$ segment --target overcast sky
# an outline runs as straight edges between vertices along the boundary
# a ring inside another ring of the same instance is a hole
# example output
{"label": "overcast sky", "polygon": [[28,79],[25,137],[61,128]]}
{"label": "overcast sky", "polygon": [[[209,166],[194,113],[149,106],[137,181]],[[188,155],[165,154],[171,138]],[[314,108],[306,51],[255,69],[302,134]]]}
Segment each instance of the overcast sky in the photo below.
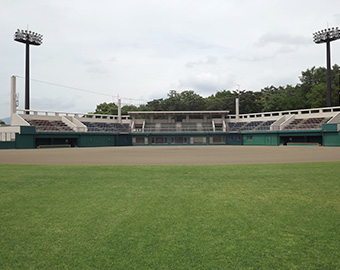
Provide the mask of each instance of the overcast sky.
{"label": "overcast sky", "polygon": [[[17,79],[17,91],[19,95],[19,108],[24,108],[25,45],[12,40],[16,29],[29,29],[44,35],[43,44],[39,47],[31,46],[31,79],[63,85],[104,94],[102,95],[31,81],[31,109],[56,111],[85,112],[94,111],[97,104],[104,102],[117,102],[118,94],[122,99],[123,104],[130,103],[138,104],[157,98],[165,98],[171,88],[179,91],[192,90],[205,97],[215,93],[220,90],[235,90],[239,84],[240,89],[259,91],[264,87],[272,85],[277,86],[298,83],[301,71],[314,66],[325,66],[325,44],[313,44],[312,33],[327,27],[340,26],[340,4],[339,0],[173,0],[57,0],[1,0],[0,19],[0,119],[10,115],[10,76],[15,75],[21,76]],[[332,64],[340,64],[340,40],[332,43]]]}

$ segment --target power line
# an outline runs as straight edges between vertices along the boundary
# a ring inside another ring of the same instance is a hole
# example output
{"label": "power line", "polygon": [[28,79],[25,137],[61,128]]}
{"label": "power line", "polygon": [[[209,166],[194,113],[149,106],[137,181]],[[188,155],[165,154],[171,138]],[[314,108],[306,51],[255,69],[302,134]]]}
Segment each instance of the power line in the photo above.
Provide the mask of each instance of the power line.
{"label": "power line", "polygon": [[[30,81],[33,81],[49,85],[51,85],[68,89],[70,89],[83,92],[100,95],[106,96],[119,99],[130,100],[132,104],[132,100],[136,101],[140,101],[147,102],[146,100],[131,98],[121,97],[118,95],[112,95],[91,90],[87,90],[85,89],[68,86],[61,84],[48,82],[31,78]],[[15,77],[23,79],[25,79],[25,77],[15,75]]]}

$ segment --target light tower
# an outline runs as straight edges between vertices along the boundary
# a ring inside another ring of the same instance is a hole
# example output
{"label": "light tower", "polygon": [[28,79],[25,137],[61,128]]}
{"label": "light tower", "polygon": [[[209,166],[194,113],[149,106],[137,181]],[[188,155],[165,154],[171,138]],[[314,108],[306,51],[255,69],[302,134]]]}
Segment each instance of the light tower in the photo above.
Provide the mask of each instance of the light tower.
{"label": "light tower", "polygon": [[327,81],[327,105],[328,107],[332,106],[331,97],[331,63],[330,46],[330,42],[336,40],[340,38],[340,31],[337,26],[336,28],[332,27],[334,28],[330,28],[316,32],[313,35],[314,40],[315,44],[326,43],[326,47],[327,69],[327,77],[326,75]]}
{"label": "light tower", "polygon": [[29,75],[30,71],[29,58],[29,45],[33,45],[38,46],[42,44],[43,36],[40,34],[31,31],[25,30],[19,30],[19,29],[15,32],[14,36],[14,40],[18,42],[20,42],[26,44],[26,53],[25,74],[25,110],[29,110],[30,108],[30,86],[29,82],[30,78]]}

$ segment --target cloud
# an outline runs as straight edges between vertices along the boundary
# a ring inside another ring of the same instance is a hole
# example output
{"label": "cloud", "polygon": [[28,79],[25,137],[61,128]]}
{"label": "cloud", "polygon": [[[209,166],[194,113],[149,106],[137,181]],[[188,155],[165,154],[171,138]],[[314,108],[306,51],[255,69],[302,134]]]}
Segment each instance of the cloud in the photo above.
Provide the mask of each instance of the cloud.
{"label": "cloud", "polygon": [[197,61],[190,61],[185,64],[186,67],[191,68],[192,68],[196,66],[209,65],[218,63],[217,62],[217,57],[211,56],[207,56],[206,58],[202,60],[203,59],[201,59]]}
{"label": "cloud", "polygon": [[46,97],[38,97],[32,96],[31,103],[31,108],[33,108],[39,110],[51,110],[52,107],[54,109],[52,110],[61,111],[70,111],[70,108],[74,108],[76,104],[74,99],[67,99],[63,97],[56,97],[52,98]]}
{"label": "cloud", "polygon": [[[259,1],[187,0],[141,1],[135,0],[121,1],[103,0],[100,5],[90,0],[76,1],[63,0],[55,1],[36,0],[32,1],[12,0],[2,0],[2,7],[5,11],[0,18],[1,61],[0,74],[0,116],[9,116],[9,108],[10,76],[14,74],[24,76],[24,46],[12,40],[16,28],[29,28],[44,35],[44,42],[42,46],[31,48],[31,77],[37,79],[99,92],[135,98],[142,95],[148,99],[165,97],[169,89],[187,90],[191,88],[200,94],[213,92],[220,89],[234,89],[238,83],[242,88],[259,89],[265,86],[277,83],[277,78],[282,78],[281,84],[291,83],[291,73],[297,78],[301,71],[313,66],[324,65],[324,50],[313,45],[312,32],[329,21],[331,26],[340,25],[340,14],[338,10],[332,11],[329,6],[337,6],[337,0],[329,0],[327,5],[317,0],[285,1]],[[94,109],[96,105],[105,101],[110,102],[112,97],[79,92],[71,89],[65,90],[49,85],[40,86],[32,80],[31,85],[32,93],[31,97],[47,98],[43,100],[32,100],[32,109],[80,111],[86,112]],[[23,100],[24,80],[17,80],[17,91]],[[340,46],[337,41],[332,46]],[[73,100],[69,104],[63,100]],[[20,102],[21,109],[25,102]]]}
{"label": "cloud", "polygon": [[272,54],[266,54],[268,55],[262,54],[258,54],[249,56],[244,53],[243,53],[239,55],[229,55],[224,57],[225,60],[231,61],[235,60],[241,62],[260,62],[268,60],[273,58],[275,56]]}
{"label": "cloud", "polygon": [[209,72],[204,72],[202,73],[197,74],[193,75],[190,75],[183,79],[179,79],[179,89],[186,90],[193,90],[203,95],[213,93],[217,91],[217,90],[226,89],[229,85],[233,85],[235,84],[231,78],[230,77],[222,76],[218,74],[214,74]]}
{"label": "cloud", "polygon": [[340,13],[334,15],[336,23],[339,24],[340,24]]}
{"label": "cloud", "polygon": [[111,57],[107,60],[110,62],[116,62],[117,60],[117,58],[115,57]]}
{"label": "cloud", "polygon": [[[109,72],[109,70],[106,66],[106,63],[100,60],[88,60],[84,62],[84,63],[86,67],[86,72],[94,74],[105,74]],[[111,58],[107,61],[110,62],[115,62],[115,58]]]}
{"label": "cloud", "polygon": [[311,43],[311,39],[301,35],[294,35],[285,33],[273,32],[269,32],[259,37],[259,39],[254,44],[258,47],[262,47],[266,46],[270,44],[287,45],[293,45],[297,46],[302,45],[307,45]]}
{"label": "cloud", "polygon": [[284,53],[290,53],[295,51],[297,49],[294,46],[286,45],[282,46],[276,51],[276,55],[278,52],[279,54]]}
{"label": "cloud", "polygon": [[103,66],[93,65],[89,66],[86,70],[87,72],[95,74],[104,74],[108,73],[109,70]]}

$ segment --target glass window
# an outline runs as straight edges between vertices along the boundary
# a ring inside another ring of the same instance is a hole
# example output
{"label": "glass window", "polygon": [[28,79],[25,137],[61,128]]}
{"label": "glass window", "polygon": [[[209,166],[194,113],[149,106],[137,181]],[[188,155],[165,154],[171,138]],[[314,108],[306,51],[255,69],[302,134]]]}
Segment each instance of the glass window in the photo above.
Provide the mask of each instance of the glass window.
{"label": "glass window", "polygon": [[135,140],[136,140],[136,144],[145,144],[145,137],[136,137]]}
{"label": "glass window", "polygon": [[154,144],[167,144],[168,142],[167,137],[152,137],[151,139],[151,143]]}
{"label": "glass window", "polygon": [[183,136],[175,136],[171,137],[171,144],[187,144],[187,137]]}
{"label": "glass window", "polygon": [[195,144],[206,144],[206,137],[192,137],[192,143]]}
{"label": "glass window", "polygon": [[212,136],[214,137],[210,137],[210,143],[213,144],[225,144],[226,142],[226,137],[224,136]]}

